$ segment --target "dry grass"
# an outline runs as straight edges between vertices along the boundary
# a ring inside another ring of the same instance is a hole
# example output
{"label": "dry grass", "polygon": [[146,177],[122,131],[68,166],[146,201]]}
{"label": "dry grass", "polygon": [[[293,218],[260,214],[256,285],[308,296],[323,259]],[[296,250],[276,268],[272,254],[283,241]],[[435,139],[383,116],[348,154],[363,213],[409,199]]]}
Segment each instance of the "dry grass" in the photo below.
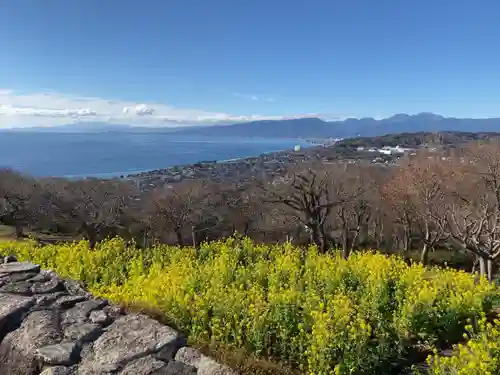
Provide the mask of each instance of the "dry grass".
{"label": "dry grass", "polygon": [[219,345],[207,343],[205,344],[193,343],[192,346],[196,347],[203,353],[215,359],[219,362],[227,365],[238,372],[241,375],[297,375],[301,373],[294,370],[284,364],[270,360],[261,358],[258,358],[242,349],[233,348],[229,348]]}
{"label": "dry grass", "polygon": [[[25,238],[35,238],[41,243],[47,244],[51,243],[64,242],[69,242],[78,239],[72,236],[54,234],[50,234],[33,231],[27,228],[25,228],[23,232]],[[14,227],[4,225],[0,225],[0,240],[8,241],[12,241],[16,240],[15,231]]]}

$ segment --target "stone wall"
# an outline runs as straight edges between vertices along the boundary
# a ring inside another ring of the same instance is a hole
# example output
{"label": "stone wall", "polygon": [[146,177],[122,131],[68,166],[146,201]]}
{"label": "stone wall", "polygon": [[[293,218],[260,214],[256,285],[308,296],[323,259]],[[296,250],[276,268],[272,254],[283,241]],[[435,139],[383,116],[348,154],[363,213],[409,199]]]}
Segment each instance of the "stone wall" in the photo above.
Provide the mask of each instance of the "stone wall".
{"label": "stone wall", "polygon": [[186,339],[175,330],[141,314],[124,313],[119,307],[110,304],[105,300],[92,297],[80,284],[74,281],[61,279],[53,272],[40,270],[38,265],[17,262],[10,257],[0,267],[0,375],[171,375],[175,374],[184,375],[192,374],[207,375],[236,375],[233,371],[192,348],[186,347]]}

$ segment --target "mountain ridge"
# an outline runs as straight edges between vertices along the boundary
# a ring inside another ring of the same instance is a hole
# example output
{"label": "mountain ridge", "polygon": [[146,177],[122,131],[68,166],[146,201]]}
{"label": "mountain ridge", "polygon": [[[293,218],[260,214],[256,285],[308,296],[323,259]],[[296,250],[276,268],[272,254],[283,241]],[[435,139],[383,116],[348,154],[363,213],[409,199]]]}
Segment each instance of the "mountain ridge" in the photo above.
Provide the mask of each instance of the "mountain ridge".
{"label": "mountain ridge", "polygon": [[199,129],[182,129],[178,133],[189,134],[220,136],[292,137],[315,138],[350,138],[360,136],[378,136],[397,133],[412,132],[460,131],[465,132],[491,132],[500,131],[500,118],[475,119],[447,117],[427,112],[423,112],[415,115],[403,114],[396,114],[390,117],[382,119],[366,118],[349,118],[339,121],[324,121],[318,118],[306,118],[286,120],[258,121],[240,124],[224,125]]}
{"label": "mountain ridge", "polygon": [[199,136],[232,137],[289,138],[344,138],[378,136],[397,133],[412,132],[458,131],[467,132],[500,132],[500,118],[466,118],[446,117],[428,112],[423,112],[413,115],[401,113],[382,119],[376,119],[372,117],[356,118],[348,118],[343,120],[325,121],[317,117],[300,118],[277,120],[261,120],[227,125],[227,124],[180,127],[152,127],[98,123],[85,123],[71,124],[48,128],[34,127],[35,128],[10,129],[2,131],[29,132],[68,132],[72,133],[101,132],[123,132],[140,133],[163,132]]}

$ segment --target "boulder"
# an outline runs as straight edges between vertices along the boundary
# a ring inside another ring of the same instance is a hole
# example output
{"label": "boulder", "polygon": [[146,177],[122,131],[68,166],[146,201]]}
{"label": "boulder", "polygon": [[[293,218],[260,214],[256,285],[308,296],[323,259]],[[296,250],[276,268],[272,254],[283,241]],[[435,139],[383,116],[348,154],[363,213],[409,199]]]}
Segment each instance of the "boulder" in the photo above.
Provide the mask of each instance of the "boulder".
{"label": "boulder", "polygon": [[44,294],[51,293],[60,292],[64,291],[64,288],[62,284],[60,279],[56,277],[44,282],[36,282],[32,285],[31,289],[34,294]]}
{"label": "boulder", "polygon": [[27,262],[10,262],[12,263],[8,263],[0,264],[0,274],[8,274],[26,272],[34,272],[38,273],[40,270],[40,266],[38,265]]}
{"label": "boulder", "polygon": [[10,263],[17,262],[17,259],[15,255],[8,255],[4,257],[3,262],[6,263]]}
{"label": "boulder", "polygon": [[195,367],[188,365],[182,363],[174,360],[169,362],[168,362],[167,366],[157,371],[150,375],[196,375],[197,371]]}
{"label": "boulder", "polygon": [[226,366],[220,364],[215,361],[211,358],[204,355],[199,351],[193,348],[188,347],[184,347],[179,349],[175,357],[175,360],[184,364],[195,367],[198,375],[237,375],[235,371]]}
{"label": "boulder", "polygon": [[36,350],[36,357],[41,360],[43,364],[48,365],[72,365],[78,362],[78,348],[76,342],[67,342],[58,344],[45,346]]}
{"label": "boulder", "polygon": [[63,366],[52,366],[54,367],[49,367],[44,369],[39,375],[69,375],[73,374],[73,369],[69,367]]}
{"label": "boulder", "polygon": [[137,359],[159,351],[163,348],[169,346],[180,347],[180,336],[175,330],[143,315],[139,314],[131,314],[120,317],[107,328],[106,332],[95,341],[92,352],[87,356],[82,358],[79,371],[84,374],[113,372],[121,369],[131,362]]}
{"label": "boulder", "polygon": [[92,311],[100,309],[107,305],[107,301],[103,300],[95,299],[85,300],[81,302],[76,303],[73,307],[65,311],[62,316],[63,326],[78,324],[82,324],[86,322]]}
{"label": "boulder", "polygon": [[1,287],[0,288],[0,292],[2,293],[13,294],[24,296],[32,296],[33,294],[30,283],[25,281],[21,281],[19,282],[11,282],[7,283]]}
{"label": "boulder", "polygon": [[147,356],[136,360],[127,365],[123,370],[118,373],[120,375],[149,375],[153,374],[158,370],[166,366],[165,362],[157,360],[151,356]]}
{"label": "boulder", "polygon": [[89,320],[93,323],[104,325],[105,325],[110,321],[110,317],[108,315],[105,311],[100,310],[98,311],[93,311],[90,313]]}
{"label": "boulder", "polygon": [[34,298],[19,296],[12,295],[0,294],[0,342],[9,331],[20,323],[22,319],[24,314],[32,307],[35,301]]}
{"label": "boulder", "polygon": [[39,367],[39,363],[36,355],[38,349],[48,345],[53,345],[59,343],[62,339],[62,334],[58,322],[58,317],[56,311],[52,310],[38,310],[30,313],[24,320],[18,329],[7,334],[0,345],[0,374],[7,374],[11,375],[18,374],[31,374],[36,372]]}
{"label": "boulder", "polygon": [[88,342],[94,341],[101,335],[102,331],[101,326],[97,324],[87,323],[80,324],[75,324],[67,326],[64,330],[64,335],[66,339],[72,341],[77,342],[81,344]]}

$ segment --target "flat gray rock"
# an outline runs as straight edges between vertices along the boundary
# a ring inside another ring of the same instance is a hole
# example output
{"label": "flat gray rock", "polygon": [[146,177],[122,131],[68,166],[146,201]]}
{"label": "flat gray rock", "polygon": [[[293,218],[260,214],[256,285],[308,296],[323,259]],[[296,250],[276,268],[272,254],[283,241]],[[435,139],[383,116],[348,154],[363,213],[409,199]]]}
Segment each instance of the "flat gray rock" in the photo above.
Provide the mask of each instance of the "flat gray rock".
{"label": "flat gray rock", "polygon": [[167,366],[156,371],[150,375],[196,375],[197,371],[195,367],[173,360],[173,361],[168,362]]}
{"label": "flat gray rock", "polygon": [[134,360],[156,352],[169,345],[174,346],[178,345],[179,334],[173,329],[143,315],[139,314],[132,314],[123,316],[119,318],[107,328],[106,332],[98,339],[94,343],[92,355],[82,359],[80,368],[83,373],[92,373],[87,370],[96,372],[103,371],[113,372],[120,369]]}
{"label": "flat gray rock", "polygon": [[0,341],[3,334],[3,332],[7,329],[10,324],[15,325],[22,318],[22,314],[27,311],[35,302],[34,298],[19,296],[12,295],[0,294]]}
{"label": "flat gray rock", "polygon": [[87,299],[83,296],[79,296],[67,295],[58,299],[55,303],[55,307],[57,307],[63,309],[67,309],[73,307],[76,303],[81,302],[86,300]]}
{"label": "flat gray rock", "polygon": [[8,274],[24,272],[37,272],[37,274],[40,270],[40,266],[27,262],[10,262],[12,263],[8,263],[0,264],[0,274],[5,273],[3,274]]}
{"label": "flat gray rock", "polygon": [[36,352],[36,357],[41,360],[44,364],[49,365],[70,365],[75,364],[78,360],[78,350],[77,346],[75,342],[66,342],[64,343],[46,346],[39,348]]}
{"label": "flat gray rock", "polygon": [[125,367],[122,371],[117,374],[122,375],[150,375],[154,373],[158,370],[162,368],[166,367],[166,363],[158,360],[150,356],[148,356],[135,360]]}
{"label": "flat gray rock", "polygon": [[53,278],[49,280],[44,282],[37,282],[33,284],[32,288],[32,292],[35,294],[43,294],[66,291],[65,290],[60,279],[56,278]]}
{"label": "flat gray rock", "polygon": [[220,364],[215,361],[211,358],[204,355],[197,350],[189,347],[184,347],[179,349],[175,357],[175,360],[184,364],[195,367],[198,375],[237,375],[237,373],[228,367]]}
{"label": "flat gray rock", "polygon": [[69,325],[64,331],[65,338],[71,341],[78,342],[82,344],[88,342],[96,340],[100,336],[102,332],[101,326],[97,324],[87,323],[83,323],[81,324]]}
{"label": "flat gray rock", "polygon": [[81,313],[87,317],[89,317],[92,311],[98,310],[108,305],[108,301],[101,299],[93,299],[78,303],[74,308],[79,310]]}
{"label": "flat gray rock", "polygon": [[85,300],[81,302],[76,303],[73,307],[65,311],[62,315],[63,324],[65,327],[69,325],[81,324],[87,322],[89,316],[92,311],[99,309],[107,305],[107,301],[95,299],[90,300]]}
{"label": "flat gray rock", "polygon": [[15,282],[28,280],[32,281],[31,280],[39,274],[35,272],[21,272],[17,273],[7,273],[0,275],[1,281],[5,283],[10,282]]}
{"label": "flat gray rock", "polygon": [[38,375],[71,375],[73,372],[72,368],[64,366],[54,366],[45,369]]}
{"label": "flat gray rock", "polygon": [[13,294],[24,296],[32,296],[33,294],[30,283],[21,281],[21,282],[8,283],[0,287],[0,292],[2,293]]}
{"label": "flat gray rock", "polygon": [[124,311],[121,307],[114,305],[107,305],[107,306],[103,308],[103,311],[113,320],[117,319],[120,316],[124,315]]}
{"label": "flat gray rock", "polygon": [[100,310],[98,311],[93,311],[90,313],[89,320],[93,323],[104,325],[108,323],[111,319],[105,311]]}
{"label": "flat gray rock", "polygon": [[183,337],[179,337],[177,340],[177,345],[168,345],[164,347],[157,352],[156,351],[153,355],[155,358],[164,362],[169,362],[173,360],[174,359],[178,349],[187,345],[187,340]]}
{"label": "flat gray rock", "polygon": [[35,295],[34,297],[36,300],[36,305],[40,307],[47,307],[52,306],[58,308],[61,306],[57,303],[61,298],[65,298],[65,292],[56,292],[54,293],[45,294],[39,295]]}

